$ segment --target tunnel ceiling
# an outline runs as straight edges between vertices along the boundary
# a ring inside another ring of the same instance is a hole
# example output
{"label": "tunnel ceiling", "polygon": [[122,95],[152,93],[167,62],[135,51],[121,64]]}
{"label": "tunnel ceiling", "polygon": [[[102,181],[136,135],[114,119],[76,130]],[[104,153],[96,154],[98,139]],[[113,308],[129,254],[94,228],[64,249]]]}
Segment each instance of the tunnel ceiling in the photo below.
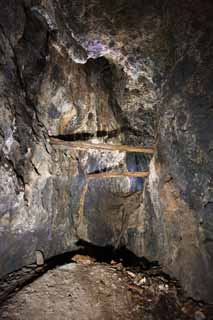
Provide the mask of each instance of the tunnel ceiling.
{"label": "tunnel ceiling", "polygon": [[[76,250],[78,239],[100,246],[125,247],[140,257],[159,262],[167,273],[178,279],[189,296],[213,303],[213,180],[212,176],[213,168],[213,98],[213,61],[212,57],[213,37],[213,4],[209,1],[193,0],[165,1],[117,0],[80,0],[76,1],[60,0],[2,0],[0,15],[0,182],[0,251],[1,257],[0,272],[2,276],[34,261],[36,251],[43,252],[45,259],[67,251]],[[51,144],[52,137],[61,141],[83,141],[89,143],[152,147],[156,150],[154,155],[139,153],[88,149],[79,150]],[[88,174],[107,172],[138,172],[149,171],[148,178],[134,177],[100,178],[88,180]]]}

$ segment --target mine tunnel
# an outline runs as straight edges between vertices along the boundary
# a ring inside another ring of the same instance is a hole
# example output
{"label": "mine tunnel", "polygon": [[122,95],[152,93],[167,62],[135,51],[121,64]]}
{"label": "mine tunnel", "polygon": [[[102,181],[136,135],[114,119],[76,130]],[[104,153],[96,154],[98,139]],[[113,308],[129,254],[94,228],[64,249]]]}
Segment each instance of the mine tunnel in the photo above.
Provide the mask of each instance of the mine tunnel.
{"label": "mine tunnel", "polygon": [[208,0],[38,0],[0,0],[0,236],[0,320],[47,320],[51,319],[88,320],[162,320],[198,320],[213,319],[213,81],[213,2]]}

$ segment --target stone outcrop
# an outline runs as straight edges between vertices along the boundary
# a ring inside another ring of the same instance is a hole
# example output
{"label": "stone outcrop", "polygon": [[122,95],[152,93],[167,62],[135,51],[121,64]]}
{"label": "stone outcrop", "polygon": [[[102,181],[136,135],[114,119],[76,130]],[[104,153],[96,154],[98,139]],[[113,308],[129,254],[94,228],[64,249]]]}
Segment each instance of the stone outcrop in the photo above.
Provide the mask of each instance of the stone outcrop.
{"label": "stone outcrop", "polygon": [[[0,251],[1,255],[0,276],[4,275],[36,260],[36,251],[41,251],[46,259],[63,252],[75,250],[78,240],[87,241],[99,246],[126,247],[137,255],[159,262],[168,273],[177,278],[190,296],[212,302],[213,274],[212,270],[213,248],[213,224],[212,220],[213,186],[212,174],[213,170],[212,83],[213,66],[212,51],[212,1],[187,1],[95,0],[86,1],[46,0],[2,0],[0,15],[0,97]],[[49,137],[56,137],[62,140],[79,140],[102,143],[124,144],[151,146],[156,145],[156,152],[153,158],[149,155],[90,150],[84,151],[71,150],[51,145]],[[113,171],[147,171],[151,172],[147,179],[123,177],[88,181],[87,175],[94,172]]]}

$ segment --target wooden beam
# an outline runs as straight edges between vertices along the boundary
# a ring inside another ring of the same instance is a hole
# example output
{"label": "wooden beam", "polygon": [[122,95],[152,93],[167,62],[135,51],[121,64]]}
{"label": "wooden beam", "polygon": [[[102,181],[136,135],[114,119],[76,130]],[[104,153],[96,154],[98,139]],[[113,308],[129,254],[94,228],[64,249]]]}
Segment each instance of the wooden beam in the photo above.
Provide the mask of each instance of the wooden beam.
{"label": "wooden beam", "polygon": [[92,173],[87,176],[89,180],[104,178],[124,177],[147,177],[149,174],[149,172],[102,172],[100,173]]}
{"label": "wooden beam", "polygon": [[119,145],[112,144],[98,143],[99,144],[89,142],[77,141],[66,141],[55,138],[50,138],[50,140],[51,144],[55,145],[62,146],[69,149],[86,150],[92,149],[99,150],[113,151],[128,152],[141,153],[152,154],[156,151],[155,150],[154,148],[150,148],[139,146]]}

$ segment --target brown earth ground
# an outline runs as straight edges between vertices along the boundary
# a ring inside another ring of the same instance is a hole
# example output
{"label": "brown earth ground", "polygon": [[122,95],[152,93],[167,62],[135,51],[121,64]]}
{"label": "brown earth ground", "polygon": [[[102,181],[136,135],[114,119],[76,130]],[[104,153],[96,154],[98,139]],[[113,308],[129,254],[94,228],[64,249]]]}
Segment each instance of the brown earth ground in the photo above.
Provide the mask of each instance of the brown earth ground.
{"label": "brown earth ground", "polygon": [[[113,261],[109,264],[105,263],[96,262],[90,256],[75,255],[72,262],[49,270],[45,272],[45,266],[33,268],[26,268],[21,271],[12,274],[6,279],[0,283],[0,300],[2,304],[0,308],[0,319],[3,320],[69,320],[123,320],[127,319],[132,320],[171,320],[175,319],[186,320],[194,319],[196,320],[213,319],[210,308],[201,303],[186,299],[178,286],[177,282],[173,281],[162,274],[160,268],[156,267],[150,269],[146,271],[142,271],[137,268],[128,268],[123,266],[122,261]],[[10,292],[10,297],[3,301]],[[36,278],[35,280],[31,282],[32,278]]]}

